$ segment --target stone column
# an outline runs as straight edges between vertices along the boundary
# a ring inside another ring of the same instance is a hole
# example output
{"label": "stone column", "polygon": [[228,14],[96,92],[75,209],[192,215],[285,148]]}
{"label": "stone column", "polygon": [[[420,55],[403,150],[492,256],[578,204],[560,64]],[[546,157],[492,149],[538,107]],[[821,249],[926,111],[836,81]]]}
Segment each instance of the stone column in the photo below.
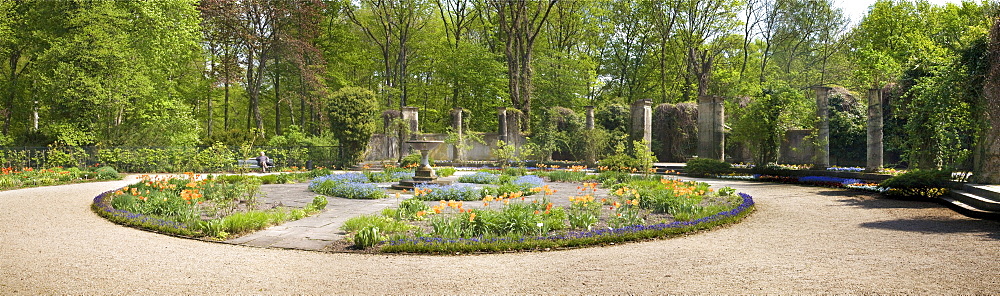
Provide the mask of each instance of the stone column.
{"label": "stone column", "polygon": [[463,116],[463,108],[454,108],[452,111],[452,125],[453,129],[456,134],[457,138],[457,142],[453,146],[453,157],[452,161],[457,163],[462,161],[464,156],[462,149],[458,147],[464,143]]}
{"label": "stone column", "polygon": [[408,135],[400,139],[400,158],[404,157],[410,153],[411,149],[410,145],[405,142],[408,140],[416,139],[416,136],[419,130],[419,123],[418,118],[419,108],[406,106],[408,107],[402,107],[401,116],[404,121],[407,125],[406,131]]}
{"label": "stone column", "polygon": [[816,95],[817,115],[819,119],[818,123],[817,144],[814,164],[813,169],[825,169],[830,166],[829,149],[829,108],[828,99],[829,91],[833,88],[821,86],[812,87]]}
{"label": "stone column", "polygon": [[867,131],[867,160],[866,171],[871,172],[878,172],[883,165],[883,109],[880,89],[870,89],[868,92],[868,108]]}
{"label": "stone column", "polygon": [[591,130],[595,128],[594,121],[594,106],[584,106],[585,110],[586,122],[585,120],[586,125],[585,126],[587,130]]}
{"label": "stone column", "polygon": [[698,97],[698,157],[703,158],[709,158],[724,161],[724,148],[725,144],[724,133],[724,97],[707,95]]}
{"label": "stone column", "polygon": [[646,142],[647,149],[650,149],[651,142],[652,118],[652,101],[648,99],[641,99],[635,101],[632,105],[631,113],[632,121],[632,140],[637,141],[642,140]]}
{"label": "stone column", "polygon": [[498,140],[506,142],[508,141],[507,134],[507,111],[506,107],[497,107],[498,121]]}

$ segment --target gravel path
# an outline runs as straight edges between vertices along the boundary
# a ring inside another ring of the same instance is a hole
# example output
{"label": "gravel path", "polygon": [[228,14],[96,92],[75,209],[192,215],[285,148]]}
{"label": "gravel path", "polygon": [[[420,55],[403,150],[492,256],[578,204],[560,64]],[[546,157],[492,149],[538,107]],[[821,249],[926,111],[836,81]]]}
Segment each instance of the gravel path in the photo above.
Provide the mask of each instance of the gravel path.
{"label": "gravel path", "polygon": [[37,188],[0,192],[0,294],[472,294],[817,294],[821,293],[946,294],[994,294],[1000,292],[1000,222],[968,219],[936,204],[878,199],[848,191],[811,187],[731,181],[710,181],[716,184],[733,186],[756,197],[757,211],[742,223],[721,229],[673,239],[564,251],[466,256],[417,256],[338,254],[247,247],[176,238],[119,226],[97,216],[88,209],[94,195],[127,184],[123,181]]}

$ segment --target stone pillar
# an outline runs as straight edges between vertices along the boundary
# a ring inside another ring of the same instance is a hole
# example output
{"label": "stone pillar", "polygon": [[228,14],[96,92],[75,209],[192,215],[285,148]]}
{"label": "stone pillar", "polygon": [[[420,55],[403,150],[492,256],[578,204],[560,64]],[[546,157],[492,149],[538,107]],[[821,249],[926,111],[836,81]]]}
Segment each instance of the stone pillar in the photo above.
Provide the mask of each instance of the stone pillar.
{"label": "stone pillar", "polygon": [[507,125],[508,127],[507,118],[507,107],[497,107],[498,121],[498,140],[506,142],[508,141],[507,132]]}
{"label": "stone pillar", "polygon": [[651,110],[652,101],[648,99],[641,99],[634,102],[631,107],[632,129],[631,133],[633,141],[639,141],[641,140],[646,141],[646,149],[650,149],[652,124],[652,108]]}
{"label": "stone pillar", "polygon": [[883,165],[883,109],[880,89],[870,89],[868,92],[868,108],[867,131],[867,160],[866,171],[871,172],[878,172]]}
{"label": "stone pillar", "polygon": [[401,116],[404,121],[407,125],[406,132],[408,135],[400,139],[400,158],[404,157],[410,153],[411,149],[410,145],[405,142],[408,140],[416,139],[416,136],[419,130],[419,123],[418,118],[419,108],[406,106],[408,107],[402,107]]}
{"label": "stone pillar", "polygon": [[709,158],[724,161],[725,134],[724,125],[724,97],[707,95],[698,97],[698,158]]}
{"label": "stone pillar", "polygon": [[456,142],[453,146],[453,157],[452,161],[457,163],[462,161],[464,157],[462,149],[458,147],[464,143],[463,115],[463,108],[454,108],[452,111],[452,127],[457,137]]}
{"label": "stone pillar", "polygon": [[829,110],[828,97],[829,91],[833,88],[821,86],[816,86],[812,88],[816,94],[817,116],[819,118],[818,125],[816,154],[813,169],[827,169],[830,165],[829,150]]}
{"label": "stone pillar", "polygon": [[586,121],[584,122],[586,123],[585,127],[587,130],[591,130],[595,128],[594,119],[594,106],[584,106],[585,110]]}

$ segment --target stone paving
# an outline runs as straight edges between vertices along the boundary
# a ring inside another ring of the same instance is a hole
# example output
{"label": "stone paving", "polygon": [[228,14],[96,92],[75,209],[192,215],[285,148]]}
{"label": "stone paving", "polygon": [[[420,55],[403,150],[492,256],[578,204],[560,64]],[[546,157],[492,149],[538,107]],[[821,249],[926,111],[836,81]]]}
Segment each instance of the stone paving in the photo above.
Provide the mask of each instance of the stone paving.
{"label": "stone paving", "polygon": [[[375,200],[367,200],[336,198],[328,198],[328,204],[324,212],[298,220],[275,226],[240,237],[228,240],[229,243],[260,247],[282,248],[306,250],[321,250],[332,242],[342,239],[346,233],[339,229],[345,221],[353,217],[361,215],[379,213],[382,209],[396,206],[398,202],[411,195],[401,195],[401,199],[391,198]],[[261,189],[267,196],[261,199],[261,203],[297,208],[301,208],[310,202],[317,194],[308,190],[308,183],[265,185]]]}

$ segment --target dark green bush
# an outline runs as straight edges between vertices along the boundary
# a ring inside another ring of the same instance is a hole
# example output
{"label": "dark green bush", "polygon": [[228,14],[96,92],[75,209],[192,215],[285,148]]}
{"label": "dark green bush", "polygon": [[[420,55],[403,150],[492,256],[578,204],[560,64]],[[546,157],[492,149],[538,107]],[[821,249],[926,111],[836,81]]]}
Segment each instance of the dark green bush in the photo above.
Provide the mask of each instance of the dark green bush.
{"label": "dark green bush", "polygon": [[331,127],[331,131],[341,145],[344,158],[340,160],[339,166],[352,166],[361,161],[363,153],[369,141],[377,126],[376,121],[379,117],[377,97],[374,93],[366,89],[355,87],[345,87],[332,94],[328,101],[327,110]]}
{"label": "dark green bush", "polygon": [[721,174],[726,172],[731,169],[731,165],[725,162],[713,159],[705,158],[695,158],[686,162],[685,171],[688,175],[698,177]]}
{"label": "dark green bush", "polygon": [[928,188],[942,188],[947,187],[947,183],[950,179],[951,173],[947,171],[935,170],[914,170],[897,176],[892,177],[879,184],[882,187],[901,189]]}
{"label": "dark green bush", "polygon": [[456,169],[452,167],[444,167],[436,169],[436,174],[440,177],[448,177],[454,175]]}
{"label": "dark green bush", "polygon": [[117,180],[121,179],[121,175],[112,167],[105,166],[99,168],[95,171],[97,179],[102,180]]}
{"label": "dark green bush", "polygon": [[[413,167],[419,167],[421,159],[421,154],[417,152],[408,155],[402,158],[400,162],[400,167],[404,168]],[[433,159],[429,157],[428,160],[431,163],[433,163]]]}

